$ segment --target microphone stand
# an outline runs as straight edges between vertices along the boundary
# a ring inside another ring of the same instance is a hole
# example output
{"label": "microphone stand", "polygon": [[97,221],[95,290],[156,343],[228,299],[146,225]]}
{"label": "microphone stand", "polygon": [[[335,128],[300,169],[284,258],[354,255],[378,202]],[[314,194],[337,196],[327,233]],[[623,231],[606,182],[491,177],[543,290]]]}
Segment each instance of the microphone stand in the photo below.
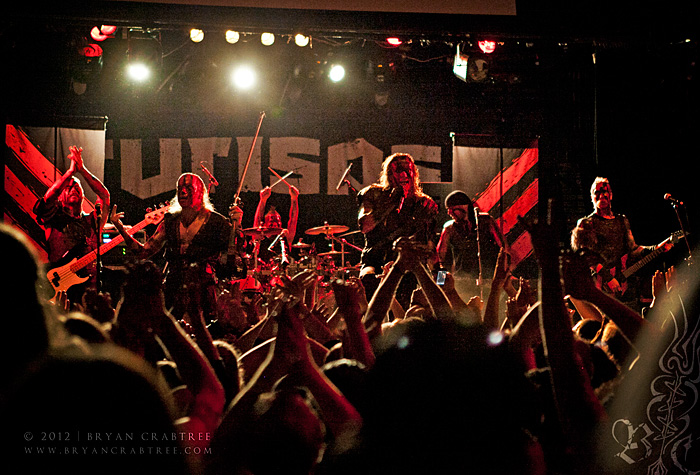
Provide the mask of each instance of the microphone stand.
{"label": "microphone stand", "polygon": [[679,203],[678,201],[672,201],[672,205],[680,225],[681,231],[683,234],[684,241],[686,244],[688,251],[688,257],[687,261],[690,266],[693,262],[693,259],[691,247],[688,240],[688,235],[684,228],[684,225],[678,209]]}
{"label": "microphone stand", "polygon": [[98,203],[95,207],[95,214],[96,218],[95,225],[95,229],[97,241],[96,256],[96,290],[98,294],[101,292],[102,286],[101,278],[102,270],[102,259],[101,255],[100,248],[102,244],[102,239],[100,227],[101,217],[101,205]]}
{"label": "microphone stand", "polygon": [[363,249],[350,243],[344,238],[342,239],[337,238],[333,235],[327,233],[327,239],[329,239],[333,242],[338,242],[341,246],[341,267],[345,269],[345,253],[346,255],[345,247],[346,245],[356,250],[361,252]]}
{"label": "microphone stand", "polygon": [[481,298],[483,299],[483,291],[482,287],[483,281],[483,274],[481,254],[480,240],[479,223],[479,212],[478,208],[474,205],[475,223],[477,249],[478,275],[476,284],[479,289]]}

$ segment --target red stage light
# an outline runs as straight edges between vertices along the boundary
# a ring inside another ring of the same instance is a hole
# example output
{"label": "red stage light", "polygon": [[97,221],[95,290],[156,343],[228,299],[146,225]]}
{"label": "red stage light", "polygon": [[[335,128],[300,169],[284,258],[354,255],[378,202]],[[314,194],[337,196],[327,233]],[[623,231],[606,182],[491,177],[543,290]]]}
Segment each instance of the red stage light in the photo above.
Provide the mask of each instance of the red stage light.
{"label": "red stage light", "polygon": [[489,54],[494,52],[496,48],[496,43],[495,41],[485,40],[480,40],[482,41],[478,41],[478,45],[481,51],[486,54]]}
{"label": "red stage light", "polygon": [[89,44],[83,48],[82,52],[82,56],[89,58],[97,58],[103,55],[103,49],[99,45],[95,44]]}
{"label": "red stage light", "polygon": [[397,37],[389,37],[385,39],[387,43],[392,46],[398,46],[402,44],[402,41]]}
{"label": "red stage light", "polygon": [[103,25],[99,27],[96,26],[92,28],[90,34],[93,40],[98,41],[103,41],[109,38],[113,37],[114,33],[116,32],[117,28],[116,26],[107,25]]}
{"label": "red stage light", "polygon": [[102,25],[100,28],[101,32],[105,35],[111,36],[115,34],[117,27],[113,25]]}

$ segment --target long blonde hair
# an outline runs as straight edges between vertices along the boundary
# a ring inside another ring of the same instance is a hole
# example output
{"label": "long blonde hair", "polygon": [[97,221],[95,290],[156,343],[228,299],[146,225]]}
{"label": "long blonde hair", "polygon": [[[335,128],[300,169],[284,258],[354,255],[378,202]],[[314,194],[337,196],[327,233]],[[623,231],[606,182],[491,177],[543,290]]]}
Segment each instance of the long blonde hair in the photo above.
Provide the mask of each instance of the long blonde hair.
{"label": "long blonde hair", "polygon": [[385,190],[388,190],[392,188],[389,178],[389,170],[390,166],[394,161],[402,159],[408,160],[412,168],[413,174],[413,187],[416,196],[426,196],[422,189],[420,178],[419,171],[415,165],[415,161],[411,155],[407,153],[394,153],[385,159],[382,165],[382,169],[378,183],[379,187]]}

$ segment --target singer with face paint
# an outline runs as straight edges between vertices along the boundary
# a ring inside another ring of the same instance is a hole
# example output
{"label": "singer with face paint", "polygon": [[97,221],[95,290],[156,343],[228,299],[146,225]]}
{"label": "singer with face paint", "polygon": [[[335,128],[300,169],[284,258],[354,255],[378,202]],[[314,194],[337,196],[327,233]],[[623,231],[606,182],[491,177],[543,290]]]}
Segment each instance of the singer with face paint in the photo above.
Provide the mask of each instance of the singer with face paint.
{"label": "singer with face paint", "polygon": [[[74,258],[80,258],[97,248],[98,242],[98,230],[101,232],[107,220],[110,203],[110,193],[102,182],[87,169],[83,161],[82,148],[70,146],[68,158],[72,163],[62,176],[50,186],[45,194],[34,206],[37,222],[45,228],[48,254],[49,268],[66,264]],[[80,304],[85,288],[96,286],[96,264],[94,261],[81,271],[90,277],[83,283],[72,286],[67,290],[69,301]],[[80,175],[86,183],[96,194],[95,210],[88,213],[83,210],[84,191],[80,181],[76,175]]]}
{"label": "singer with face paint", "polygon": [[[434,232],[438,211],[437,204],[427,195],[422,190],[418,171],[411,155],[404,153],[394,153],[384,160],[379,181],[361,190],[357,197],[360,208],[358,216],[359,227],[365,238],[365,246],[362,252],[360,276],[370,297],[378,284],[376,275],[380,273],[383,266],[397,257],[393,247],[394,242],[401,237],[412,237],[429,248],[434,249]],[[397,299],[403,305],[407,305],[407,301],[401,302],[401,296],[397,294]],[[410,295],[408,287],[405,293]]]}
{"label": "singer with face paint", "polygon": [[231,229],[231,224],[228,218],[218,213],[211,204],[204,182],[198,175],[191,173],[182,173],[177,182],[177,194],[163,220],[145,243],[141,243],[127,233],[121,221],[123,214],[117,212],[116,205],[112,209],[110,219],[125,240],[128,248],[139,258],[146,259],[165,249],[166,270],[165,291],[166,305],[177,319],[182,319],[184,314],[184,298],[183,286],[195,279],[201,291],[200,301],[206,320],[212,320],[215,314],[216,282],[217,277],[216,273],[220,257],[227,252]]}

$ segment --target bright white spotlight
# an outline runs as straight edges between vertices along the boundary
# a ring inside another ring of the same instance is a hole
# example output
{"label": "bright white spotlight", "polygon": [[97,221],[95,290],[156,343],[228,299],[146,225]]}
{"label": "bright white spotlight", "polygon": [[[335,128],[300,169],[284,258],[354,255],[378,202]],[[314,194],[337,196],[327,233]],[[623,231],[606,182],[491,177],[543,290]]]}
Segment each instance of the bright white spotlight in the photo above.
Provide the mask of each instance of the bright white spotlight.
{"label": "bright white spotlight", "polygon": [[269,46],[273,44],[275,40],[275,37],[273,33],[262,33],[261,36],[261,43],[266,46]]}
{"label": "bright white spotlight", "polygon": [[238,88],[246,90],[251,88],[255,84],[256,76],[255,71],[251,67],[247,66],[240,66],[235,69],[232,76],[234,85]]}
{"label": "bright white spotlight", "polygon": [[342,80],[345,76],[345,68],[341,65],[332,65],[332,66],[329,71],[329,76],[330,80],[334,82],[338,82]]}
{"label": "bright white spotlight", "polygon": [[135,81],[139,82],[143,82],[149,79],[151,74],[151,71],[149,67],[142,63],[130,63],[127,68],[127,73],[130,78]]}
{"label": "bright white spotlight", "polygon": [[234,44],[238,42],[240,39],[240,35],[238,31],[228,30],[227,30],[225,34],[226,41],[230,44]]}
{"label": "bright white spotlight", "polygon": [[190,32],[190,40],[196,43],[202,42],[204,39],[204,31],[200,29],[191,29]]}
{"label": "bright white spotlight", "polygon": [[310,41],[310,37],[302,34],[296,34],[295,37],[295,44],[300,47],[304,47],[308,45]]}

